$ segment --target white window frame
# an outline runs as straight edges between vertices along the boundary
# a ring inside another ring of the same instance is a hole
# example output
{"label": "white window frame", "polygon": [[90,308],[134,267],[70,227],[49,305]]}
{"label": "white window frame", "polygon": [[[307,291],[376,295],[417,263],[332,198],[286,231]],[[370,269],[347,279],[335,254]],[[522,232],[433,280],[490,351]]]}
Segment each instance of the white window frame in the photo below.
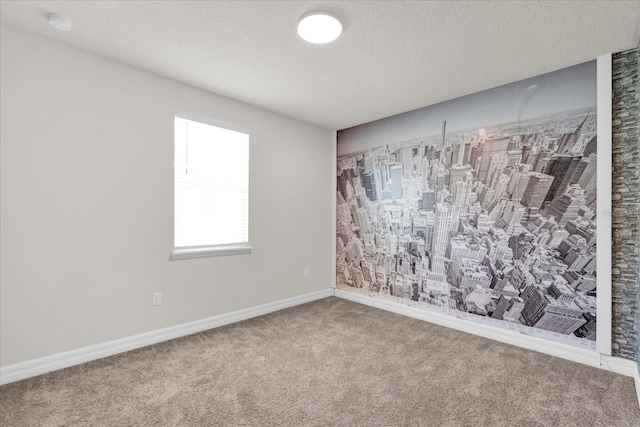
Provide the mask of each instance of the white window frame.
{"label": "white window frame", "polygon": [[[175,232],[176,222],[175,212],[176,208],[176,176],[174,169],[173,182],[174,195],[173,202],[174,213],[173,222],[173,238],[174,246],[169,259],[176,260],[210,257],[246,254],[250,254],[253,249],[249,242],[249,238],[247,237],[247,242],[224,244],[211,244],[196,246],[176,246]],[[249,136],[250,132],[245,129],[216,122],[206,119],[187,115],[177,114],[174,118],[174,168],[178,166],[175,151],[177,142],[175,136],[175,126],[176,120],[180,119],[199,123],[231,131],[243,133]],[[248,205],[247,207],[247,222],[249,216]],[[249,224],[247,224],[247,236],[249,232]],[[250,165],[250,159],[247,160]]]}

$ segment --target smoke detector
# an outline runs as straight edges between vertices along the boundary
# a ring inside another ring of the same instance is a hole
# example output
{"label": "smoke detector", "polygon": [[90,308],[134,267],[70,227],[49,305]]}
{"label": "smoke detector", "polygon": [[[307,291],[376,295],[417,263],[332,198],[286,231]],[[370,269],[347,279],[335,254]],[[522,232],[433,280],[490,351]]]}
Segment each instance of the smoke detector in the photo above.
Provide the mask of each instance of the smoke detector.
{"label": "smoke detector", "polygon": [[72,25],[71,21],[55,13],[47,13],[46,17],[50,26],[58,30],[67,32],[71,30]]}

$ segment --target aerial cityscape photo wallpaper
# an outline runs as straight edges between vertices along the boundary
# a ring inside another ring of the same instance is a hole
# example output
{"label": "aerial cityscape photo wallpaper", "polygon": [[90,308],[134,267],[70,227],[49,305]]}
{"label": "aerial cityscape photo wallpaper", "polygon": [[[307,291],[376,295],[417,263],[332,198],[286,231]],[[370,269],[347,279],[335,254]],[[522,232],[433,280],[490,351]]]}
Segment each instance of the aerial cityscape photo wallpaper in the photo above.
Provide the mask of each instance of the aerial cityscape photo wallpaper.
{"label": "aerial cityscape photo wallpaper", "polygon": [[392,300],[485,324],[587,348],[595,348],[596,320],[596,171],[597,165],[596,60],[337,132],[337,197],[336,282],[339,289]]}

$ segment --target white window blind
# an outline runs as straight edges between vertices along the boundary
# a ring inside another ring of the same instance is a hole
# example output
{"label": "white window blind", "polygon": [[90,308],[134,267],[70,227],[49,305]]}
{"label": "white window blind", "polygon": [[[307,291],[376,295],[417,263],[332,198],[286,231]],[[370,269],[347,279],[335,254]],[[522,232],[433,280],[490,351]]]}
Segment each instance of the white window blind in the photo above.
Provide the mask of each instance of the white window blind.
{"label": "white window blind", "polygon": [[248,196],[249,174],[249,134],[177,117],[175,117],[175,157],[174,248],[211,248],[219,246],[234,246],[248,245]]}

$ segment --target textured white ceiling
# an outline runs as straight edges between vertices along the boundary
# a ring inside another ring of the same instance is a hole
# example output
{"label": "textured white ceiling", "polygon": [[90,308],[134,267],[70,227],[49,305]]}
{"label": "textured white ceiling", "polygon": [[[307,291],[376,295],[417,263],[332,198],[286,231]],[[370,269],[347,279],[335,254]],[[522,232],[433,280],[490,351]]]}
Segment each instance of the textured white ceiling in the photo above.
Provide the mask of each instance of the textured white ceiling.
{"label": "textured white ceiling", "polygon": [[[2,1],[0,10],[2,25],[11,25],[232,98],[327,128],[341,129],[590,60],[602,54],[624,50],[638,45],[640,34],[640,0],[634,1],[447,1],[94,1]],[[338,14],[345,24],[343,36],[329,45],[311,45],[296,36],[297,19],[306,11],[325,9]],[[73,21],[73,31],[64,34],[49,27],[45,18],[46,12],[55,12]]]}

